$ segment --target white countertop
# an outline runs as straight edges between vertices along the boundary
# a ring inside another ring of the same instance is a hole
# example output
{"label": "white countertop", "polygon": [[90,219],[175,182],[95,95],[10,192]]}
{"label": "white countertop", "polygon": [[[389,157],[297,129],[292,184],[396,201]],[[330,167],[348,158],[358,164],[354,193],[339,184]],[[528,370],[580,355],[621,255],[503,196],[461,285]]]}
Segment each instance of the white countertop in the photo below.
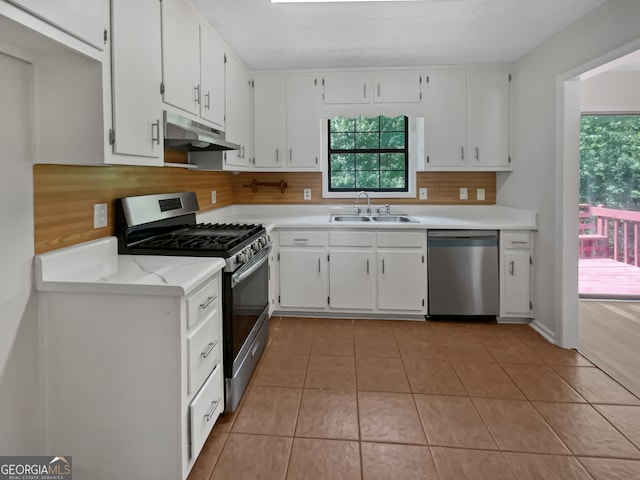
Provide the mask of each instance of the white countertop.
{"label": "white countertop", "polygon": [[[469,206],[457,205],[437,206],[401,205],[391,205],[391,214],[410,214],[420,223],[339,222],[330,222],[331,214],[350,214],[355,213],[353,204],[345,205],[236,205],[197,214],[197,222],[222,222],[263,223],[269,230],[275,228],[304,228],[395,229],[474,229],[513,230],[537,230],[537,212],[498,205],[477,205]],[[379,205],[372,205],[374,213]]]}
{"label": "white countertop", "polygon": [[80,244],[35,256],[35,277],[36,289],[40,291],[159,295],[167,295],[182,296],[190,293],[225,266],[224,259],[207,257],[131,255],[117,255],[117,237],[106,237],[101,239]]}

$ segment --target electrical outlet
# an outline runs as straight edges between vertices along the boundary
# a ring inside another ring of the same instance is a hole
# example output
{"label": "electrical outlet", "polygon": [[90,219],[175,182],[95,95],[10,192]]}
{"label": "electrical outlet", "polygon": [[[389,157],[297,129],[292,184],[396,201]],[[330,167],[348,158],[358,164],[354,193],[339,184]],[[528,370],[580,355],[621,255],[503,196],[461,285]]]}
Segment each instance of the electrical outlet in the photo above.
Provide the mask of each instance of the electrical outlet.
{"label": "electrical outlet", "polygon": [[476,196],[478,201],[484,201],[485,199],[485,189],[483,188],[478,188],[477,190],[477,194]]}
{"label": "electrical outlet", "polygon": [[217,200],[217,194],[215,190],[214,189],[211,193],[211,200],[212,204],[216,204]]}
{"label": "electrical outlet", "polygon": [[460,188],[459,190],[459,194],[460,200],[467,200],[468,198],[468,189],[466,188]]}
{"label": "electrical outlet", "polygon": [[428,192],[427,188],[419,188],[419,199],[422,200],[427,200],[428,198]]}
{"label": "electrical outlet", "polygon": [[106,227],[107,225],[107,203],[101,204],[94,204],[94,211],[93,209],[94,217],[93,215],[94,221],[94,229]]}
{"label": "electrical outlet", "polygon": [[311,189],[307,188],[305,188],[304,191],[304,200],[311,200]]}

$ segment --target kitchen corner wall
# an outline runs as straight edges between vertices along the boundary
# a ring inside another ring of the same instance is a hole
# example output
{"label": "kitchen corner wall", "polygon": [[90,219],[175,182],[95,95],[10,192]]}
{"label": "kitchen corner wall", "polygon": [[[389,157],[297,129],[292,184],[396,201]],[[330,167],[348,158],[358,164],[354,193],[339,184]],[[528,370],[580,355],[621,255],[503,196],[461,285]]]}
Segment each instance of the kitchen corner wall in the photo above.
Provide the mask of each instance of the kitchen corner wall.
{"label": "kitchen corner wall", "polygon": [[[177,168],[118,166],[103,167],[50,165],[41,164],[33,166],[34,186],[34,234],[36,254],[115,234],[115,199],[128,196],[181,191],[196,191],[201,211],[224,207],[234,204],[323,204],[350,203],[352,199],[322,199],[322,174],[318,172],[245,172],[241,173],[200,171]],[[417,174],[418,188],[428,187],[428,200],[408,199],[375,199],[375,204],[496,204],[496,172],[421,172]],[[93,204],[108,203],[108,227],[93,229]],[[248,187],[254,179],[260,182],[287,182],[288,187],[284,194],[276,187],[259,187],[256,194]],[[462,186],[468,188],[469,200],[459,200],[459,190]],[[476,188],[485,188],[485,201],[476,201]],[[303,191],[306,187],[312,189],[312,201],[303,201]],[[214,206],[211,202],[211,190],[216,190],[217,201]],[[179,162],[181,158],[171,158],[172,162]],[[174,153],[167,152],[170,156],[175,157]]]}

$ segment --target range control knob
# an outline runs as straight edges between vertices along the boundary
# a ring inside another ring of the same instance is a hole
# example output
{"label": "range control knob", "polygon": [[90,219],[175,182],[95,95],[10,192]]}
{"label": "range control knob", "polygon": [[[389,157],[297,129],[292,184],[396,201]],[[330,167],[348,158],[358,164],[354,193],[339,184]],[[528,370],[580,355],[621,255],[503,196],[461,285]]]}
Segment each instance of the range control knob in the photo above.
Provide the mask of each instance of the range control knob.
{"label": "range control knob", "polygon": [[260,245],[263,246],[267,245],[268,241],[266,236],[262,236],[264,237],[260,237],[258,241],[259,241]]}
{"label": "range control knob", "polygon": [[251,244],[251,249],[253,252],[257,252],[260,250],[261,246],[259,241],[256,241]]}

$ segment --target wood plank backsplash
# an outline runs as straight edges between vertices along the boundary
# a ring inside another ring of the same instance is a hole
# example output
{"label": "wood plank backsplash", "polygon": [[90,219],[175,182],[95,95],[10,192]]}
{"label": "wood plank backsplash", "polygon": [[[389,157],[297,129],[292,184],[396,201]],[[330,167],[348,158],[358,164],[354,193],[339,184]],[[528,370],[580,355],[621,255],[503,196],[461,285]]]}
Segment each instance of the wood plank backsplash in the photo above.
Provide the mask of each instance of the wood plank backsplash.
{"label": "wood plank backsplash", "polygon": [[[99,167],[51,165],[38,164],[33,167],[34,179],[34,206],[35,250],[36,254],[115,234],[115,200],[127,196],[180,191],[196,191],[201,211],[237,204],[321,204],[350,203],[351,199],[325,199],[321,198],[322,186],[322,174],[318,172],[307,173],[289,172],[276,173],[258,172],[246,172],[235,175],[229,172],[211,172],[172,168],[120,166]],[[417,176],[418,187],[428,187],[428,200],[408,199],[375,199],[374,204],[496,204],[496,176],[494,172],[420,172]],[[108,227],[93,229],[93,206],[97,203],[108,203]],[[255,179],[261,182],[275,182],[286,181],[289,187],[283,195],[276,187],[260,187],[255,195],[248,186]],[[468,187],[469,200],[459,201],[459,187]],[[312,201],[303,201],[303,188],[312,188]],[[485,201],[475,201],[477,188],[485,188]],[[211,190],[217,191],[217,204],[211,205]]]}

